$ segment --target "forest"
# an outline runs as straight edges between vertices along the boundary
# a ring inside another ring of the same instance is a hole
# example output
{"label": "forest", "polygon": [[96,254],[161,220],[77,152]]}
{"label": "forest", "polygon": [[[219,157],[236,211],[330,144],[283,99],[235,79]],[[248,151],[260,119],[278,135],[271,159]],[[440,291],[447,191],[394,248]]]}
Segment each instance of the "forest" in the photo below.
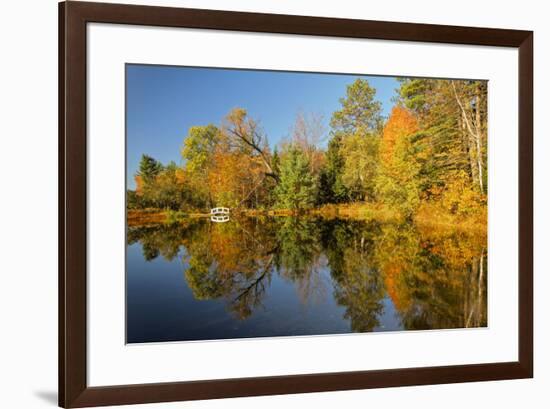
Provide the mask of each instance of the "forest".
{"label": "forest", "polygon": [[244,107],[233,108],[218,124],[198,124],[187,130],[179,153],[180,161],[163,164],[144,152],[135,179],[135,190],[127,190],[128,223],[138,225],[142,222],[179,219],[207,214],[211,208],[219,206],[230,207],[232,214],[305,214],[355,216],[362,218],[426,221],[486,229],[487,207],[487,83],[483,81],[400,78],[393,108],[387,118],[382,115],[382,104],[376,98],[376,91],[366,79],[358,78],[343,91],[339,109],[333,112],[326,128],[324,118],[316,113],[298,112],[285,141],[272,146],[259,121],[251,117]]}

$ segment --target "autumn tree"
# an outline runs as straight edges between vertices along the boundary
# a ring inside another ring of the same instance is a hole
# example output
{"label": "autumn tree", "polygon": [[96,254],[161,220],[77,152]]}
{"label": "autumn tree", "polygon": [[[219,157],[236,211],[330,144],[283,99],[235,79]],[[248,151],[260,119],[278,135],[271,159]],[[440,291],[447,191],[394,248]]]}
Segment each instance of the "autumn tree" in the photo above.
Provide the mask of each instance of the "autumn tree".
{"label": "autumn tree", "polygon": [[190,173],[195,174],[203,172],[208,165],[220,140],[220,131],[215,125],[210,124],[205,126],[194,126],[190,128],[187,135],[184,140],[183,146],[181,150],[181,155],[186,163],[186,168]]}
{"label": "autumn tree", "polygon": [[252,156],[257,156],[261,161],[265,169],[265,175],[279,181],[279,175],[274,172],[271,161],[271,157],[269,149],[269,144],[266,136],[262,131],[258,122],[249,116],[246,110],[242,108],[235,108],[226,116],[223,130],[232,149],[236,148]]}
{"label": "autumn tree", "polygon": [[424,197],[429,198],[433,196],[437,198],[445,183],[445,178],[453,171],[467,166],[458,124],[455,106],[451,99],[450,89],[444,81],[428,79],[401,79],[401,85],[399,89],[400,102],[417,117],[419,125],[419,131],[413,142],[416,149],[422,156],[419,160],[421,167],[419,178],[419,186]]}
{"label": "autumn tree", "polygon": [[483,214],[486,208],[487,164],[486,153],[487,137],[487,81],[414,79],[402,79],[399,91],[401,102],[415,114],[418,119],[419,129],[412,142],[420,169],[418,175],[419,186],[422,198],[437,204],[447,212],[464,215],[474,215],[485,218]]}
{"label": "autumn tree", "polygon": [[264,200],[265,196],[262,185],[266,176],[263,171],[263,167],[258,157],[253,157],[238,151],[226,151],[219,149],[213,156],[212,164],[208,178],[208,186],[215,205],[221,205],[231,207],[257,207],[260,202]]}
{"label": "autumn tree", "polygon": [[419,204],[419,197],[418,174],[421,168],[417,160],[417,155],[411,142],[418,130],[417,120],[411,112],[402,106],[394,107],[384,128],[380,146],[380,164],[379,173],[376,185],[379,200],[390,206],[399,210],[404,216],[411,216]]}
{"label": "autumn tree", "polygon": [[152,189],[150,189],[149,196],[156,205],[161,208],[168,208],[174,210],[178,210],[186,198],[186,194],[182,180],[178,175],[179,169],[174,162],[170,162],[156,177]]}
{"label": "autumn tree", "polygon": [[318,175],[324,161],[324,155],[321,149],[321,143],[325,140],[326,132],[323,116],[318,113],[306,113],[300,110],[296,115],[294,124],[291,130],[291,139],[292,143],[299,147],[306,156],[310,164],[310,170],[314,175]]}
{"label": "autumn tree", "polygon": [[191,201],[192,192],[184,181],[183,169],[178,166],[173,161],[164,167],[160,162],[144,154],[140,164],[140,169],[138,173],[135,177],[136,183],[136,190],[132,193],[128,192],[127,197],[127,207],[135,209],[151,207],[178,210]]}
{"label": "autumn tree", "polygon": [[193,193],[192,197],[192,201],[197,207],[210,206],[212,199],[211,195],[208,189],[208,179],[209,169],[212,163],[212,158],[221,139],[221,134],[219,128],[211,124],[204,126],[194,126],[190,128],[183,144],[181,151],[181,156],[184,161],[187,184],[190,186]]}
{"label": "autumn tree", "polygon": [[459,81],[451,80],[450,82],[457,105],[458,105],[460,116],[459,124],[461,125],[463,137],[467,146],[470,167],[472,178],[472,182],[479,187],[479,192],[483,194],[486,190],[486,152],[487,130],[487,83],[483,81]]}
{"label": "autumn tree", "polygon": [[465,172],[469,175],[472,188],[477,190],[481,194],[485,194],[487,166],[486,156],[487,130],[487,85],[486,81],[418,79],[402,79],[399,91],[400,101],[416,115],[419,121],[419,131],[414,141],[423,162],[420,176],[422,180],[422,191],[430,193],[441,191],[458,173]]}
{"label": "autumn tree", "polygon": [[378,156],[379,136],[371,134],[363,134],[359,131],[356,133],[345,137],[342,144],[341,151],[344,158],[344,165],[342,169],[342,181],[348,192],[349,198],[353,201],[374,201],[375,197],[375,189],[376,179],[378,172]]}

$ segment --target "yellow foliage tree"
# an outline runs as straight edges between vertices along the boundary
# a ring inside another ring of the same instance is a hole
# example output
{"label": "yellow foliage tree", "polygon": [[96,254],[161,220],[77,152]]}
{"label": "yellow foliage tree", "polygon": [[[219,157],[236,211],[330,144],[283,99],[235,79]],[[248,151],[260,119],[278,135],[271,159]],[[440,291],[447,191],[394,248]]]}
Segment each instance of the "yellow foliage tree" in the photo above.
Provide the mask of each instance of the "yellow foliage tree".
{"label": "yellow foliage tree", "polygon": [[216,205],[232,207],[239,207],[246,203],[252,204],[265,177],[263,169],[263,165],[258,157],[254,157],[240,151],[230,151],[219,149],[213,155],[211,167],[208,176],[208,181],[209,191]]}

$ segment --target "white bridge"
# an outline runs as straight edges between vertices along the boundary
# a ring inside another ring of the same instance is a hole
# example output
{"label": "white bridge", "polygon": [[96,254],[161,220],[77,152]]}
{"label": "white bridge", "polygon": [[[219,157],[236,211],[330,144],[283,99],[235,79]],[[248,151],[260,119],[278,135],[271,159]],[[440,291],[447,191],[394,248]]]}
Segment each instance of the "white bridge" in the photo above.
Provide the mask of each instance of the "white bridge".
{"label": "white bridge", "polygon": [[210,212],[211,215],[228,214],[229,214],[230,210],[229,208],[223,207],[215,207],[217,208],[212,208]]}
{"label": "white bridge", "polygon": [[210,220],[213,222],[225,222],[229,221],[229,212],[230,212],[229,208],[221,207],[211,208],[210,215],[211,213]]}

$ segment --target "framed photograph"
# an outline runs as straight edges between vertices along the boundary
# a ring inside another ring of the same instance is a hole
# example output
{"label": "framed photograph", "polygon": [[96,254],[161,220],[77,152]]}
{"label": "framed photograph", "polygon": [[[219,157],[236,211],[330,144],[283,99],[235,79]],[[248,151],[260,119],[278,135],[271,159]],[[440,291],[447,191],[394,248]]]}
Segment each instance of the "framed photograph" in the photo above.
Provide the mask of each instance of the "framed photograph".
{"label": "framed photograph", "polygon": [[59,4],[59,406],[78,407],[524,378],[533,377],[533,202],[533,32],[525,31],[142,6],[67,1]]}

